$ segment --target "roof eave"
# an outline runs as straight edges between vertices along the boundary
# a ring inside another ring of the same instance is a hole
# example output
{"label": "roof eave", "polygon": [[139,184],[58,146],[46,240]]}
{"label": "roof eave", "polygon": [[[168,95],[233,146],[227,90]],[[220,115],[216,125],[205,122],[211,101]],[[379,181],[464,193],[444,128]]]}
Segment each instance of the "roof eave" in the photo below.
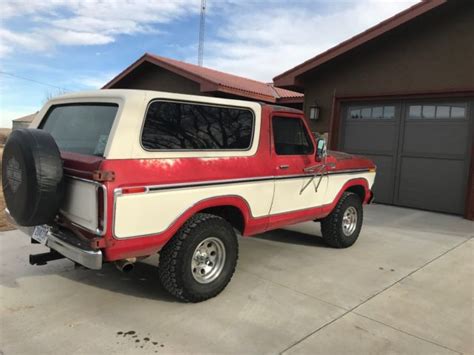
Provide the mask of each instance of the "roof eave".
{"label": "roof eave", "polygon": [[133,63],[118,75],[101,88],[104,89],[109,89],[116,85],[119,81],[123,79],[139,66],[145,62],[149,62],[172,72],[195,82],[199,83],[201,87],[201,91],[203,91],[202,88],[214,87],[218,84],[208,80],[207,80],[197,75],[192,74],[175,66],[163,61],[156,57],[146,52],[143,56]]}
{"label": "roof eave", "polygon": [[146,53],[143,55],[112,79],[104,85],[101,89],[109,89],[113,87],[114,85],[125,77],[131,72],[144,62],[146,61],[146,57],[148,56],[148,53]]}
{"label": "roof eave", "polygon": [[262,93],[255,92],[228,86],[214,81],[209,80],[191,72],[183,69],[165,61],[149,53],[145,53],[145,54],[101,88],[104,89],[110,89],[117,85],[122,80],[129,75],[131,75],[133,71],[141,65],[146,62],[150,63],[188,79],[199,84],[199,88],[202,93],[219,92],[236,95],[250,99],[267,102],[268,103],[276,103],[280,99],[277,94],[273,95],[266,95]]}
{"label": "roof eave", "polygon": [[276,100],[276,101],[278,104],[295,103],[303,103],[304,101],[304,96],[300,97],[281,97]]}
{"label": "roof eave", "polygon": [[286,87],[297,87],[297,78],[303,74],[334,58],[351,50],[405,23],[443,4],[448,0],[425,0],[411,7],[372,27],[361,33],[360,33],[316,56],[273,78],[275,86]]}
{"label": "roof eave", "polygon": [[268,103],[276,103],[276,98],[272,96],[264,95],[248,91],[242,90],[241,90],[223,85],[218,85],[216,91],[231,94],[240,96],[253,99],[255,100],[259,100],[264,101]]}

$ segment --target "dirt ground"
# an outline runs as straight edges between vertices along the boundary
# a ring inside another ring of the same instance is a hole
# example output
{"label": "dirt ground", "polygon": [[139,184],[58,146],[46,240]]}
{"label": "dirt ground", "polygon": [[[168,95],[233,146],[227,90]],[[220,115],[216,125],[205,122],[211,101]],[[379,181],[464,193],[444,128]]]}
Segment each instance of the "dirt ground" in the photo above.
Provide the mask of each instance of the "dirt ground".
{"label": "dirt ground", "polygon": [[[4,189],[0,188],[0,231],[6,231],[16,229],[9,222],[8,224],[5,213],[5,208],[6,208],[3,194],[3,190]],[[0,156],[3,156],[3,145],[4,144],[0,145]],[[2,184],[2,179],[0,173],[0,184]],[[3,164],[0,164],[0,169],[2,165]]]}
{"label": "dirt ground", "polygon": [[0,144],[1,144],[3,148],[4,143],[5,145],[6,140],[11,132],[11,129],[9,128],[0,128]]}

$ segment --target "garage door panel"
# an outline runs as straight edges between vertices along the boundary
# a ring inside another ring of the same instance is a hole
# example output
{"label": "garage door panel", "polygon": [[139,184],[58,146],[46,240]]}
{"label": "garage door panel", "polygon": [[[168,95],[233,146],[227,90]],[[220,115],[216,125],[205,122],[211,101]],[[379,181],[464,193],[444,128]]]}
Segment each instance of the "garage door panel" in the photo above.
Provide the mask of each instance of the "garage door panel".
{"label": "garage door panel", "polygon": [[465,177],[465,162],[461,160],[434,159],[424,158],[401,157],[401,163],[400,178],[397,204],[405,206],[432,210],[453,213],[462,213],[463,209]]}
{"label": "garage door panel", "polygon": [[459,121],[457,122],[444,123],[424,122],[406,122],[403,149],[403,153],[414,154],[423,154],[436,155],[448,157],[464,157],[469,138],[468,121]]}
{"label": "garage door panel", "polygon": [[369,152],[386,153],[391,154],[396,146],[397,128],[394,124],[379,124],[359,122],[355,124],[347,124],[344,137],[344,150],[349,152],[353,151],[362,152]]}
{"label": "garage door panel", "polygon": [[375,202],[380,203],[386,203],[388,204],[393,203],[393,196],[394,176],[393,174],[394,164],[392,156],[370,155],[364,155],[375,163],[377,167],[377,172],[375,180],[373,187],[373,191],[375,196]]}
{"label": "garage door panel", "polygon": [[474,102],[464,98],[440,98],[435,100],[419,100],[401,99],[397,102],[391,101],[354,102],[345,104],[340,121],[344,123],[340,135],[341,149],[350,153],[361,154],[370,157],[377,165],[377,175],[374,185],[375,201],[377,202],[451,213],[462,214],[464,209],[466,182],[469,154],[472,139]]}

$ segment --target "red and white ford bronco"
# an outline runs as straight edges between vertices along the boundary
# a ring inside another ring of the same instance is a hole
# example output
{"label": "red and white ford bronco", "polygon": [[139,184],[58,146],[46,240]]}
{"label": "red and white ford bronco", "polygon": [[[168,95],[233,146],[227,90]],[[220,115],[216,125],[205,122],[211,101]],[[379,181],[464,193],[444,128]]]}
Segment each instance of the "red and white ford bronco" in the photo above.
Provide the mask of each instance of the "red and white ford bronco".
{"label": "red and white ford bronco", "polygon": [[362,205],[371,201],[375,167],[369,159],[336,152],[326,152],[324,139],[314,140],[301,111],[261,103],[160,92],[132,90],[102,90],[62,96],[49,101],[38,114],[30,128],[13,131],[5,145],[2,168],[3,188],[9,214],[14,222],[36,242],[44,243],[52,251],[30,256],[30,263],[39,264],[65,257],[90,269],[100,269],[104,262],[114,262],[122,270],[129,270],[138,259],[159,253],[159,277],[165,289],[181,300],[195,302],[217,296],[230,281],[236,266],[238,251],[236,232],[249,236],[304,221],[321,221],[322,237],[328,245],[338,248],[348,247],[357,240],[362,224]]}

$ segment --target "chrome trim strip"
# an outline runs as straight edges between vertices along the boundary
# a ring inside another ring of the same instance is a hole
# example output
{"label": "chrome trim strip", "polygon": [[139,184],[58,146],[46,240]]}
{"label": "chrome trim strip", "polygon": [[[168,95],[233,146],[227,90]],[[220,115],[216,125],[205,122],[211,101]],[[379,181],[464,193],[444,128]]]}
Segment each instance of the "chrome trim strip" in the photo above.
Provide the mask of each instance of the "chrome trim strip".
{"label": "chrome trim strip", "polygon": [[345,174],[350,174],[366,172],[370,172],[370,169],[368,168],[365,168],[361,169],[349,169],[343,170],[329,171],[326,173],[330,175]]}
{"label": "chrome trim strip", "polygon": [[[312,173],[277,176],[268,176],[244,178],[215,180],[181,183],[176,183],[156,185],[147,185],[143,186],[147,190],[142,193],[147,193],[161,190],[179,188],[187,188],[220,185],[225,184],[258,182],[272,180],[280,180],[300,178],[328,175],[347,174],[352,174],[365,172],[369,172],[369,169],[347,169],[349,170],[331,171],[314,174]],[[133,188],[133,186],[126,186],[119,188],[114,189],[114,196],[118,193],[122,195],[122,190],[128,188]]]}
{"label": "chrome trim strip", "polygon": [[[246,183],[266,181],[275,179],[275,176],[264,176],[266,177],[250,178],[227,179],[219,180],[215,180],[195,182],[182,183],[166,184],[159,185],[145,186],[151,192],[164,189],[183,188],[205,186],[210,186],[226,184],[239,183]],[[294,175],[294,177],[303,177],[306,175],[297,175],[299,176]]]}

